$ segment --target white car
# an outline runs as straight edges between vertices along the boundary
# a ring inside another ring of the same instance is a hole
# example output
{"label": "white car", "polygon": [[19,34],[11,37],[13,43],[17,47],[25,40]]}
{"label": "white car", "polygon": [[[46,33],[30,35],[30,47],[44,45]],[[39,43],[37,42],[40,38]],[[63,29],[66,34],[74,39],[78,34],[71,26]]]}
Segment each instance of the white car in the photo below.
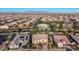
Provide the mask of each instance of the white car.
{"label": "white car", "polygon": [[19,48],[19,46],[17,45],[12,45],[8,47],[12,48]]}

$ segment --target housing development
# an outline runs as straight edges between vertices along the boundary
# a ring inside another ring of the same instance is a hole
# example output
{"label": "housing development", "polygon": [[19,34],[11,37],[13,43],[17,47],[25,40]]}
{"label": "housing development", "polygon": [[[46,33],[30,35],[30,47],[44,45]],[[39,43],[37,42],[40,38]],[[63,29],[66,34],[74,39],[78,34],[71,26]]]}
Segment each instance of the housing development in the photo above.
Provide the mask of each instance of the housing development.
{"label": "housing development", "polygon": [[57,14],[53,13],[55,14],[46,13],[48,14],[35,14],[19,13],[0,13],[0,50],[3,51],[79,51],[79,14],[72,14],[74,13],[67,14],[61,13]]}

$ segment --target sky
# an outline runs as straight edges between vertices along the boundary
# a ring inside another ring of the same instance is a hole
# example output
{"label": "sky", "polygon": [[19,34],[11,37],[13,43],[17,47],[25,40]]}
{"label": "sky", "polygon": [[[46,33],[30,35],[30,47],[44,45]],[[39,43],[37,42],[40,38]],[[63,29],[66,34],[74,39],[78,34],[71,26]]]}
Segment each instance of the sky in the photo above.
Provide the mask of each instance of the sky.
{"label": "sky", "polygon": [[79,13],[79,8],[0,8],[0,12],[21,12],[34,11],[42,11],[54,13]]}

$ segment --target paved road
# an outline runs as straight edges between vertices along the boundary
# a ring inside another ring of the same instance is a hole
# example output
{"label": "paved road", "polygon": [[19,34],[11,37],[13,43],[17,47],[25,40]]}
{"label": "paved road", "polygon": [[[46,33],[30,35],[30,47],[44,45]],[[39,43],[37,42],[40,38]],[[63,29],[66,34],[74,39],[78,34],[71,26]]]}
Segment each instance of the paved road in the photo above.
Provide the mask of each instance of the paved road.
{"label": "paved road", "polygon": [[25,49],[21,48],[21,49],[9,50],[10,51],[66,51],[63,49]]}

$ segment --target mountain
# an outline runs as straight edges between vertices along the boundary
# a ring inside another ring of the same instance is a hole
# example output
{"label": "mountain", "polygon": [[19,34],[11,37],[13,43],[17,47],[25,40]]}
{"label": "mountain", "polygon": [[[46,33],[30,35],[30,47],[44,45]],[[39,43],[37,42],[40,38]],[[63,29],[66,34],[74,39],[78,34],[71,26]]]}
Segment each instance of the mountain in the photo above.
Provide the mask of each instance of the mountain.
{"label": "mountain", "polygon": [[31,14],[50,14],[50,12],[46,11],[29,11],[27,12],[28,11],[22,13]]}
{"label": "mountain", "polygon": [[31,14],[50,14],[50,12],[46,11],[24,11],[20,12],[0,12],[1,13],[20,13]]}

